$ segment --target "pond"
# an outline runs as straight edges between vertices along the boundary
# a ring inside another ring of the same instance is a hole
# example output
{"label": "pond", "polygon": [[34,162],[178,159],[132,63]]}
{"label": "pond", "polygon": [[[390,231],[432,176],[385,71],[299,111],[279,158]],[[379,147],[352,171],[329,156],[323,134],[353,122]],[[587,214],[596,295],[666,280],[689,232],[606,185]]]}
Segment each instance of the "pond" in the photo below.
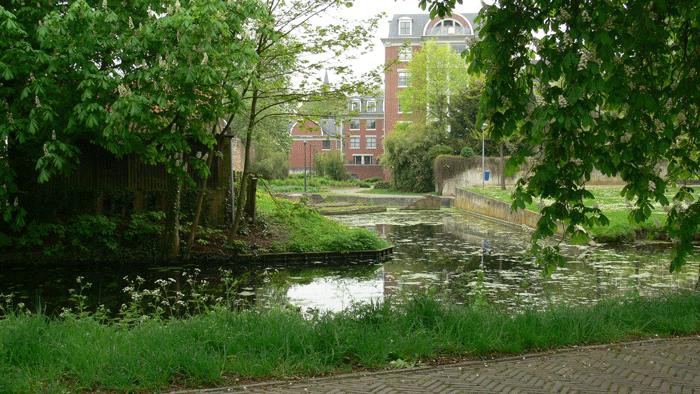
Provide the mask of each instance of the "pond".
{"label": "pond", "polygon": [[[667,244],[651,242],[619,247],[561,245],[569,263],[548,278],[543,278],[540,270],[528,254],[529,232],[517,227],[495,223],[452,209],[438,211],[410,211],[392,210],[382,213],[333,217],[352,226],[361,226],[377,232],[395,245],[394,257],[384,262],[359,262],[334,266],[315,264],[303,266],[204,266],[172,267],[92,266],[77,268],[43,267],[39,269],[20,267],[4,267],[0,273],[0,294],[15,294],[14,303],[22,302],[34,309],[42,308],[51,314],[75,302],[69,295],[69,289],[77,289],[86,283],[92,284],[83,291],[92,307],[101,304],[114,312],[131,297],[123,291],[125,287],[155,288],[155,282],[166,283],[173,291],[192,292],[192,282],[197,293],[208,292],[217,297],[228,288],[227,294],[242,305],[274,306],[288,305],[301,310],[337,311],[356,303],[382,301],[390,297],[399,300],[418,294],[430,294],[452,303],[471,303],[478,299],[514,312],[529,307],[541,308],[555,304],[589,304],[607,298],[624,294],[659,295],[669,291],[695,288],[699,278],[700,259],[696,255],[679,273],[669,274],[670,251]],[[222,269],[229,270],[227,281],[222,281]],[[82,276],[80,284],[76,283],[77,276]]]}

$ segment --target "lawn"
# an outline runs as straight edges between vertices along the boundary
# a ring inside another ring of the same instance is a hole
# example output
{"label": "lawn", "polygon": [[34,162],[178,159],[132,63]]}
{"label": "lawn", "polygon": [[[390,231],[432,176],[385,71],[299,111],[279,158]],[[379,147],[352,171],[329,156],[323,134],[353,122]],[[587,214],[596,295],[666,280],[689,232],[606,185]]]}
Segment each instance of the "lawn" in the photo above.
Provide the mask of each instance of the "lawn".
{"label": "lawn", "polygon": [[[307,178],[307,192],[314,193],[324,192],[334,188],[370,188],[372,183],[365,180],[352,179],[339,181],[324,177],[320,177],[309,175]],[[304,178],[303,174],[296,174],[283,179],[274,179],[267,181],[272,192],[279,193],[293,193],[304,192]]]}
{"label": "lawn", "polygon": [[337,252],[363,250],[378,250],[389,246],[387,242],[372,232],[363,228],[353,228],[332,219],[322,216],[318,211],[303,204],[291,202],[280,198],[274,199],[265,193],[259,192],[257,200],[257,207],[260,219],[270,228],[266,231],[278,240],[275,251],[296,252],[310,252],[333,251]]}
{"label": "lawn", "polygon": [[687,335],[700,333],[700,293],[687,292],[653,299],[635,297],[608,300],[593,306],[557,306],[543,311],[531,310],[514,315],[486,307],[449,305],[426,297],[419,297],[403,304],[387,303],[354,307],[338,314],[320,314],[309,318],[289,309],[230,310],[220,306],[184,319],[140,317],[131,321],[101,321],[100,316],[88,314],[53,317],[23,312],[0,313],[0,392],[76,392],[95,391],[126,392],[159,391],[175,387],[202,387],[265,379],[294,378],[341,372],[411,365],[441,356],[473,358],[493,354],[512,354],[586,344],[605,343],[660,336]]}
{"label": "lawn", "polygon": [[[590,186],[586,188],[594,195],[594,199],[587,200],[587,205],[599,207],[611,223],[607,226],[598,226],[588,229],[595,240],[603,242],[615,241],[632,240],[641,236],[655,236],[663,233],[662,228],[666,218],[666,214],[661,206],[657,204],[652,212],[651,217],[642,223],[636,223],[629,219],[629,214],[633,206],[633,202],[625,200],[620,194],[623,186]],[[503,190],[497,187],[472,187],[467,190],[499,200],[512,203],[511,189]],[[533,200],[526,208],[539,213],[538,202]],[[676,190],[667,192],[667,197],[671,199]],[[541,204],[547,204],[548,200],[544,200]]]}

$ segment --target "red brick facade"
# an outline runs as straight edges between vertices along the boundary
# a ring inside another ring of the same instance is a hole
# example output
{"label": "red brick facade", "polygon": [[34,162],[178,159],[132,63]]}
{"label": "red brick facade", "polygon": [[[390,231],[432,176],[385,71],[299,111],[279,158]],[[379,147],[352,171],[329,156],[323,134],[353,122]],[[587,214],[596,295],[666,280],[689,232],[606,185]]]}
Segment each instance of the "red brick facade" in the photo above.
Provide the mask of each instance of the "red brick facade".
{"label": "red brick facade", "polygon": [[290,173],[299,173],[304,171],[304,160],[306,156],[306,167],[309,172],[314,170],[314,159],[317,154],[331,150],[340,150],[346,164],[346,169],[351,176],[361,179],[376,177],[387,178],[379,160],[383,152],[385,130],[383,112],[383,98],[354,97],[350,99],[348,107],[352,108],[350,103],[357,102],[359,109],[350,109],[350,115],[343,121],[338,120],[336,124],[330,119],[321,120],[320,124],[312,122],[296,123],[291,127],[290,132],[293,140],[289,158],[289,167]]}

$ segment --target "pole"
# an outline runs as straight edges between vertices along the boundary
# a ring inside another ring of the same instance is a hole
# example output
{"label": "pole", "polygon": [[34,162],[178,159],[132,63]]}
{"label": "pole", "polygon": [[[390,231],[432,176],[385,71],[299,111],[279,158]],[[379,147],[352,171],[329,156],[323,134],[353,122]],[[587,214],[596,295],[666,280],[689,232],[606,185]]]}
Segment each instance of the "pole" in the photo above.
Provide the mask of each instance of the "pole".
{"label": "pole", "polygon": [[307,142],[305,139],[304,144],[304,193],[308,192],[307,191]]}
{"label": "pole", "polygon": [[485,188],[485,131],[482,125],[482,188]]}

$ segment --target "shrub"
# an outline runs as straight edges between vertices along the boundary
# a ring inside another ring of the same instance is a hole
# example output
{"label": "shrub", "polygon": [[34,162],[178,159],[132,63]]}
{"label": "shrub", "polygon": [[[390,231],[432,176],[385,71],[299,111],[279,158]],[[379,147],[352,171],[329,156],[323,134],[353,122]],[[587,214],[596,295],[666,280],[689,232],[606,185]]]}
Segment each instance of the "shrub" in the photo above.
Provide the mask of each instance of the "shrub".
{"label": "shrub", "polygon": [[383,181],[379,181],[374,183],[374,189],[390,189],[392,188],[392,184],[389,182]]}
{"label": "shrub", "polygon": [[469,158],[475,155],[475,154],[472,148],[468,146],[466,146],[462,148],[460,152],[460,156],[467,158]]}
{"label": "shrub", "polygon": [[314,158],[315,169],[318,175],[322,177],[327,177],[336,180],[344,180],[348,178],[348,174],[345,170],[343,157],[340,151],[335,150],[318,154]]}

